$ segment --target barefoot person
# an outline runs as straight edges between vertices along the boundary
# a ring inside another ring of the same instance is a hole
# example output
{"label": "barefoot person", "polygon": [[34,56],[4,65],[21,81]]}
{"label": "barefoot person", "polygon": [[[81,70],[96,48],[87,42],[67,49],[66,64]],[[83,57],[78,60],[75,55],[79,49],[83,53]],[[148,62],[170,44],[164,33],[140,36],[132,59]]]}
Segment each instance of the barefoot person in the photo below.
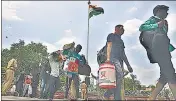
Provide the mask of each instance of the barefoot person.
{"label": "barefoot person", "polygon": [[162,90],[166,83],[168,83],[171,90],[173,94],[175,99],[176,99],[176,77],[175,70],[172,63],[171,58],[171,54],[170,52],[174,50],[174,47],[170,44],[170,40],[167,35],[168,29],[168,25],[167,20],[165,20],[168,14],[169,7],[164,5],[157,5],[153,10],[153,12],[154,16],[150,17],[145,23],[140,26],[139,30],[141,31],[140,40],[141,44],[143,45],[147,52],[148,57],[150,61],[150,63],[158,63],[158,64],[160,68],[160,76],[159,81],[156,86],[156,87],[152,93],[150,99],[152,100],[156,99],[157,96],[161,90]]}

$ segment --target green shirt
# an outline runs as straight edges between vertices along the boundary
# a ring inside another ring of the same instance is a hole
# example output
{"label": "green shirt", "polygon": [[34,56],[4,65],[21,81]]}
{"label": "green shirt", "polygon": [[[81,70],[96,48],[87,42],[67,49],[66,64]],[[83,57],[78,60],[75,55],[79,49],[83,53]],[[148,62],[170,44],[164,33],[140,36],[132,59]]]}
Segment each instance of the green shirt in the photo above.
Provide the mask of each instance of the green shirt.
{"label": "green shirt", "polygon": [[64,50],[63,53],[63,55],[67,55],[66,56],[69,61],[76,62],[77,59],[79,62],[83,59],[81,59],[81,55],[80,55],[74,51],[66,50]]}

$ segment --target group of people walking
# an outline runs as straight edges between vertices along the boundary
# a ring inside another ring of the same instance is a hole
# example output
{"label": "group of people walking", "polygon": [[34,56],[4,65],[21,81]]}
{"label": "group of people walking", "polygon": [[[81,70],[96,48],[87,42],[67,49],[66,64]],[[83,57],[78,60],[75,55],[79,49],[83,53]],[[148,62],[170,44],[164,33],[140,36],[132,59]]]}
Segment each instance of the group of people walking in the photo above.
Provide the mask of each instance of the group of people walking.
{"label": "group of people walking", "polygon": [[33,97],[37,97],[36,94],[37,96],[37,92],[39,81],[39,74],[32,74],[26,75],[25,72],[22,72],[19,77],[16,83],[16,91],[17,91],[19,95],[17,96],[23,97],[27,96],[33,98]]}
{"label": "group of people walking", "polygon": [[[144,23],[140,26],[139,30],[141,33],[139,38],[140,42],[146,50],[150,63],[157,63],[160,68],[160,78],[155,88],[150,97],[151,101],[155,99],[166,83],[168,83],[171,90],[175,99],[176,99],[176,77],[175,70],[172,63],[171,58],[171,54],[170,52],[174,50],[172,45],[170,44],[170,40],[167,35],[168,29],[168,24],[166,18],[168,14],[169,7],[164,5],[157,5],[153,10],[153,16],[151,17]],[[41,74],[41,81],[40,98],[48,98],[52,100],[56,92],[60,85],[60,72],[63,68],[66,60],[68,61],[68,65],[66,81],[66,85],[65,98],[68,98],[68,94],[72,80],[74,82],[76,93],[76,98],[79,98],[79,73],[84,72],[89,72],[88,75],[89,76],[91,71],[90,68],[81,70],[80,67],[84,65],[88,65],[86,60],[79,53],[82,48],[81,44],[74,47],[74,43],[68,45],[64,46],[63,50],[59,51],[53,52],[49,55],[48,61],[42,69]],[[122,81],[125,74],[124,75],[123,61],[127,65],[128,71],[132,73],[133,70],[129,62],[125,53],[125,46],[123,41],[121,38],[125,31],[124,26],[120,24],[115,26],[114,32],[109,34],[107,38],[106,46],[103,48],[105,52],[104,56],[106,57],[105,61],[101,60],[103,58],[98,58],[99,66],[102,62],[110,62],[115,65],[116,73],[116,83],[117,87],[112,89],[108,89],[104,96],[105,99],[109,99],[110,95],[114,94],[114,100],[122,100],[123,96],[121,92]],[[14,76],[14,72],[16,67],[16,59],[12,66],[8,67],[6,80],[3,86],[4,86],[2,90],[3,94],[7,91],[8,86],[12,83],[12,79]],[[84,85],[84,81],[82,87],[87,87]],[[94,76],[97,80],[99,78]],[[87,92],[85,89],[83,93]],[[25,79],[22,76],[21,79]],[[36,88],[33,86],[34,90]],[[22,95],[22,93],[19,94]]]}
{"label": "group of people walking", "polygon": [[[168,14],[169,7],[164,5],[157,5],[153,10],[153,16],[151,17],[140,26],[139,30],[141,33],[139,39],[140,42],[145,49],[146,49],[147,55],[150,61],[150,63],[156,63],[159,65],[160,69],[160,77],[155,89],[153,91],[149,99],[152,100],[156,99],[156,98],[159,93],[168,82],[168,84],[172,92],[175,99],[176,99],[176,77],[175,70],[172,63],[171,58],[171,52],[175,49],[171,43],[170,45],[170,40],[168,36],[167,37],[168,28],[168,24],[166,19]],[[110,62],[115,65],[116,71],[116,83],[117,87],[107,91],[110,93],[105,93],[106,97],[109,97],[110,94],[114,94],[114,99],[117,100],[122,100],[121,89],[124,72],[123,74],[123,61],[125,62],[129,71],[129,72],[133,72],[133,70],[129,63],[127,58],[125,54],[125,49],[124,51],[125,46],[123,41],[120,37],[124,34],[125,28],[124,30],[123,25],[117,25],[116,27],[115,25],[115,29],[114,33],[110,33],[107,38],[107,42],[105,47],[99,52],[98,63],[100,64],[103,62]],[[103,52],[106,55],[102,55]]]}
{"label": "group of people walking", "polygon": [[[67,76],[66,77],[65,98],[68,98],[68,93],[69,93],[72,81],[73,81],[74,86],[76,91],[76,95],[75,98],[79,98],[79,88],[80,82],[79,74],[85,75],[90,75],[91,69],[86,60],[84,56],[79,54],[82,48],[83,47],[79,44],[75,47],[74,48],[75,43],[73,41],[73,43],[65,45],[63,48],[63,50],[59,50],[51,53],[49,56],[47,61],[43,64],[40,72],[34,68],[33,69],[30,74],[31,75],[26,75],[23,71],[20,75],[16,83],[16,90],[18,93],[20,97],[28,95],[30,97],[37,97],[36,94],[38,88],[39,82],[40,81],[41,81],[40,86],[40,94],[39,98],[44,99],[53,99],[54,97],[54,95],[60,86],[61,85],[60,78],[61,72],[63,72],[64,67],[66,60],[67,62],[67,64],[66,64],[68,67],[65,72],[66,72]],[[3,88],[6,90],[3,90],[4,95],[5,94],[11,86],[13,81],[9,81],[11,82],[8,85],[10,86],[6,87],[6,81],[8,84],[9,80],[7,78],[4,83],[5,86]],[[18,67],[13,65],[12,65],[9,67],[14,67],[12,68]],[[10,62],[13,60],[13,61],[18,62],[14,59],[13,58]],[[10,71],[8,70],[5,72],[7,73]],[[14,79],[14,77],[11,77],[9,78]],[[81,68],[83,69],[78,69],[78,67]],[[6,75],[6,79],[8,76],[9,75]],[[84,70],[86,70],[86,74],[85,72]],[[11,75],[14,76],[14,75],[15,74]],[[85,89],[84,86],[83,89]]]}
{"label": "group of people walking", "polygon": [[39,73],[36,74],[34,73],[31,74],[31,73],[27,75],[24,71],[21,72],[19,76],[18,76],[16,80],[15,79],[14,75],[16,70],[17,70],[17,60],[15,59],[11,59],[8,63],[7,69],[6,72],[6,76],[5,80],[2,85],[2,95],[6,95],[6,93],[11,89],[9,88],[16,89],[14,90],[18,93],[17,95],[21,97],[27,96],[31,97],[35,97],[36,95],[37,89],[39,82]]}

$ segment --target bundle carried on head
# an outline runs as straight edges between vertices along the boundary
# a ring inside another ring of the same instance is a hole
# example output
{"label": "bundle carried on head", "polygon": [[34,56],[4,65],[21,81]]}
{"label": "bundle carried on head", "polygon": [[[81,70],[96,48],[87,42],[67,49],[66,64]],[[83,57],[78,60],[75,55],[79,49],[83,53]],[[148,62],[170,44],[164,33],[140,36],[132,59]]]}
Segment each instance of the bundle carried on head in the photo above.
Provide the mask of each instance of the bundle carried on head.
{"label": "bundle carried on head", "polygon": [[71,49],[74,48],[75,44],[73,41],[72,43],[66,44],[63,46],[63,50]]}

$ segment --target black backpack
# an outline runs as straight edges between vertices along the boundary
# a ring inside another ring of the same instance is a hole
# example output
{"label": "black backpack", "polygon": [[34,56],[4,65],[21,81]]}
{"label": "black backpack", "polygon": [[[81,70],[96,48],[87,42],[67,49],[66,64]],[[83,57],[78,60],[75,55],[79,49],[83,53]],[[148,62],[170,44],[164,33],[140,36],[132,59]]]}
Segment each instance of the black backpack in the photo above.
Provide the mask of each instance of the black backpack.
{"label": "black backpack", "polygon": [[[99,65],[105,63],[105,62],[107,59],[107,42],[106,45],[101,49],[100,50],[99,52],[98,50],[97,57],[97,61]],[[114,33],[109,33],[112,34]]]}
{"label": "black backpack", "polygon": [[84,55],[81,56],[82,60],[82,62],[83,63],[79,64],[78,70],[78,74],[83,75],[90,76],[91,71],[91,67],[86,63],[86,59]]}
{"label": "black backpack", "polygon": [[105,63],[105,62],[107,58],[107,49],[106,44],[97,54],[97,61],[99,65],[103,63]]}
{"label": "black backpack", "polygon": [[79,65],[78,72],[78,74],[83,75],[90,76],[91,71],[91,67],[87,64],[83,64],[85,65]]}
{"label": "black backpack", "polygon": [[[153,43],[156,39],[156,36],[161,35],[163,34],[159,34],[162,32],[160,32],[160,28],[155,29],[157,30],[145,31],[141,32],[139,38],[139,40],[141,44],[145,49],[147,53],[148,58],[151,64],[152,63],[157,63],[157,61],[155,57],[153,55],[153,50],[156,50],[154,46],[153,47]],[[149,19],[152,19],[156,21],[157,22],[161,21],[160,20],[153,16]]]}

